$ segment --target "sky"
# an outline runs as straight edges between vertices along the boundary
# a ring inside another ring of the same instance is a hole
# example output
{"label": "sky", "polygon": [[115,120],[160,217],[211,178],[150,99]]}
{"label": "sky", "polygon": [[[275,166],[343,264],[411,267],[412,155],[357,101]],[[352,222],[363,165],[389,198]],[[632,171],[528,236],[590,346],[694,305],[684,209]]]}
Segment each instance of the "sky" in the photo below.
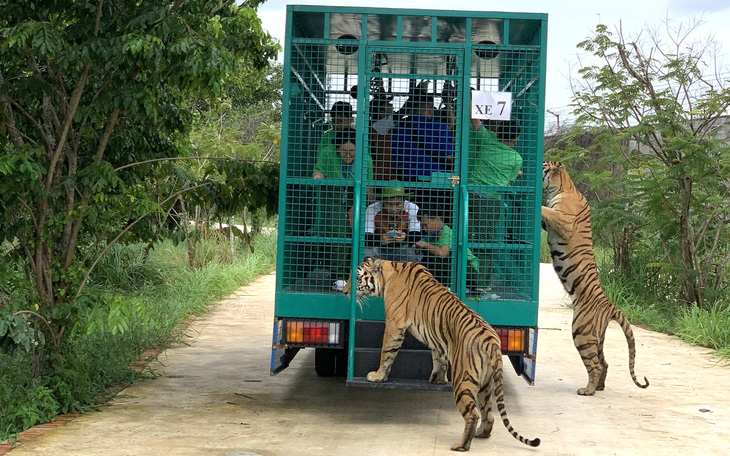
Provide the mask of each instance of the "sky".
{"label": "sky", "polygon": [[698,32],[697,37],[713,38],[720,46],[721,54],[725,55],[723,62],[728,70],[723,72],[730,78],[730,0],[613,0],[606,2],[563,0],[513,0],[509,2],[493,2],[481,0],[451,0],[447,2],[431,0],[403,0],[396,2],[389,0],[335,0],[299,1],[269,0],[260,6],[258,12],[265,30],[284,43],[286,11],[287,3],[305,5],[356,6],[420,9],[434,9],[499,11],[548,13],[547,67],[546,84],[546,124],[551,125],[560,116],[563,122],[571,117],[570,103],[572,98],[569,77],[574,77],[579,64],[590,61],[590,56],[576,47],[578,43],[590,37],[599,23],[605,24],[612,30],[620,24],[625,34],[634,35],[648,26],[652,28],[663,27],[668,17],[673,23],[687,23],[694,19],[701,19],[704,23]]}

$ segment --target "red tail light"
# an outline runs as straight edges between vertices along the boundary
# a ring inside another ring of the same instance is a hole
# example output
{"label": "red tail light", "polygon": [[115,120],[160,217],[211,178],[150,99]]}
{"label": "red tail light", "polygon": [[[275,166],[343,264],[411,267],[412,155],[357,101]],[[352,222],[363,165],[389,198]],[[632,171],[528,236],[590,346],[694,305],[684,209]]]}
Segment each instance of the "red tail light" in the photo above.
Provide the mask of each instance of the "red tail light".
{"label": "red tail light", "polygon": [[501,328],[497,328],[496,331],[500,339],[502,352],[523,352],[525,349],[525,329]]}
{"label": "red tail light", "polygon": [[286,343],[311,344],[339,344],[341,323],[337,322],[317,321],[298,321],[288,320],[286,323]]}

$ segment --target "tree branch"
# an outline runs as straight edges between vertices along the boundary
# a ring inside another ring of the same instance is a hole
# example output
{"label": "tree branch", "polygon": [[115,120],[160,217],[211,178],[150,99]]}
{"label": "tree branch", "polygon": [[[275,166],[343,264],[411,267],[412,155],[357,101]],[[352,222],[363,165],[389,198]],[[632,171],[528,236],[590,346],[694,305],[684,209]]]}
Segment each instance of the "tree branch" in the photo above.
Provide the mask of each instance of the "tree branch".
{"label": "tree branch", "polygon": [[[84,218],[84,213],[85,209],[88,205],[89,198],[93,187],[87,187],[84,191],[80,203],[78,216],[74,222],[69,233],[68,243],[65,247],[64,269],[69,268],[72,262],[75,250],[76,241]],[[116,108],[108,121],[99,143],[94,159],[94,163],[100,162],[118,118],[120,110]]]}
{"label": "tree branch", "polygon": [[[45,140],[47,153],[51,156],[56,145],[56,139],[53,132],[58,129],[59,123],[58,117],[51,104],[51,98],[44,90],[42,97],[42,115],[43,123],[41,124],[42,135]],[[26,59],[29,70],[36,78],[43,83],[46,82],[35,58],[27,54]]]}
{"label": "tree branch", "polygon": [[177,0],[175,4],[171,7],[171,11],[175,13],[184,2],[186,0]]}
{"label": "tree branch", "polygon": [[[3,103],[0,107],[0,119],[5,118],[6,120],[2,123],[6,125],[12,142],[15,147],[19,149],[23,147],[24,142],[19,130],[17,129],[13,113],[7,99],[4,95],[0,100]],[[5,82],[2,73],[0,73],[0,86],[4,85]]]}
{"label": "tree branch", "polygon": [[94,31],[93,33],[95,37],[97,37],[99,32],[100,26],[100,21],[102,13],[103,1],[104,0],[100,0],[100,1],[97,7],[97,15],[96,15]]}
{"label": "tree branch", "polygon": [[[89,278],[92,271],[111,246],[115,243],[135,225],[151,213],[147,213],[139,217],[124,228],[115,238],[110,241],[92,264],[84,277],[74,298],[74,300],[78,299],[85,285]],[[173,199],[186,192],[211,184],[209,181],[189,188],[183,189],[175,193],[164,200],[161,205]]]}
{"label": "tree branch", "polygon": [[19,104],[14,100],[6,96],[2,99],[8,103],[16,109],[28,119],[39,132],[42,138],[45,138],[45,133],[42,126],[38,122],[32,115]]}
{"label": "tree branch", "polygon": [[724,277],[724,275],[720,272],[725,270],[727,266],[730,261],[730,251],[728,251],[722,261],[718,265],[716,269],[718,271],[715,276],[715,290],[719,289]]}
{"label": "tree branch", "polygon": [[235,161],[243,163],[278,163],[277,161],[271,160],[249,160],[227,157],[196,156],[191,156],[187,157],[171,157],[151,159],[124,165],[113,170],[116,172],[132,167],[154,162],[167,161],[190,160],[224,160]]}
{"label": "tree branch", "polygon": [[80,79],[72,94],[67,111],[65,114],[65,120],[61,136],[57,144],[49,165],[45,188],[47,193],[50,193],[53,177],[55,173],[55,169],[66,143],[73,121],[77,109],[87,80],[89,71],[92,65],[92,61],[88,61],[81,72]]}
{"label": "tree branch", "polygon": [[105,150],[113,130],[114,129],[120,112],[119,107],[113,111],[111,116],[107,123],[106,127],[98,146],[97,151],[94,158],[94,162],[96,163],[100,162],[103,157],[103,154]]}
{"label": "tree branch", "polygon": [[54,346],[58,346],[58,340],[52,327],[48,320],[39,314],[35,312],[28,310],[19,310],[14,312],[13,311],[13,315],[29,314],[37,317],[45,323],[49,330]]}

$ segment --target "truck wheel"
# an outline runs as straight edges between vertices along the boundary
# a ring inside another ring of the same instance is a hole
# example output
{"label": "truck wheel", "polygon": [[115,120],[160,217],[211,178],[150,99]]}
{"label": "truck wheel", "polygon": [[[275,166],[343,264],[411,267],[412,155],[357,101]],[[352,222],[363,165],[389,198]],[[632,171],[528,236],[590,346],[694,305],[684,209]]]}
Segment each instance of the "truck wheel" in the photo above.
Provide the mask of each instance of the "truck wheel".
{"label": "truck wheel", "polygon": [[342,377],[347,375],[347,349],[315,348],[315,370],[318,376],[327,377]]}

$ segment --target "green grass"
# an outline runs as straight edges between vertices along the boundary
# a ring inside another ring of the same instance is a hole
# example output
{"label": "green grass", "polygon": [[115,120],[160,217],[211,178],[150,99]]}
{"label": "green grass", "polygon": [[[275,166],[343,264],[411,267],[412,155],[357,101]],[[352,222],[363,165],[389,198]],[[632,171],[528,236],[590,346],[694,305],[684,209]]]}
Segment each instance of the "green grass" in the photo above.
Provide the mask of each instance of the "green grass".
{"label": "green grass", "polygon": [[667,300],[660,301],[650,294],[643,290],[640,282],[628,279],[617,274],[601,274],[601,284],[606,295],[611,302],[623,312],[632,323],[645,325],[655,331],[672,334],[676,331],[679,310],[676,305]]}
{"label": "green grass", "polygon": [[[184,244],[174,246],[170,241],[159,244],[147,255],[144,245],[116,246],[110,250],[110,256],[100,263],[85,294],[89,299],[75,303],[70,309],[77,309],[82,330],[89,327],[84,305],[96,306],[107,322],[111,304],[106,300],[113,295],[117,301],[134,300],[142,304],[150,324],[145,324],[133,315],[123,333],[102,325],[93,332],[68,330],[61,345],[55,348],[48,342],[33,353],[5,353],[0,350],[0,441],[13,436],[24,429],[53,418],[56,414],[93,408],[95,397],[108,386],[129,383],[141,377],[129,367],[144,350],[150,348],[164,349],[185,339],[185,323],[189,317],[202,315],[209,311],[214,303],[242,286],[250,283],[259,276],[273,271],[276,257],[276,232],[253,237],[254,254],[240,244],[232,254],[228,242],[205,241],[196,252],[203,267],[193,269],[188,266],[188,256]],[[34,375],[33,366],[42,366],[42,371]]]}
{"label": "green grass", "polygon": [[540,263],[551,263],[552,261],[548,244],[547,243],[547,232],[543,230],[541,231],[540,254]]}
{"label": "green grass", "polygon": [[685,340],[694,344],[705,346],[713,349],[723,356],[730,358],[730,306],[725,303],[716,303],[711,309],[706,310],[695,307],[683,310],[679,318],[679,327],[677,334]]}
{"label": "green grass", "polygon": [[643,265],[641,261],[632,262],[632,274],[628,277],[618,271],[612,269],[610,250],[597,247],[596,255],[602,287],[610,301],[619,308],[632,323],[644,325],[655,331],[675,335],[690,343],[711,348],[718,357],[730,358],[730,304],[726,301],[720,301],[709,310],[704,310],[697,307],[687,308],[674,298],[676,288],[655,271]]}
{"label": "green grass", "polygon": [[[726,301],[716,304],[708,311],[695,307],[688,309],[673,298],[675,287],[663,280],[662,276],[638,260],[632,264],[632,274],[628,277],[613,269],[612,250],[596,244],[594,250],[602,287],[609,300],[622,311],[631,323],[644,325],[655,331],[675,335],[690,343],[712,348],[719,357],[730,359],[730,302]],[[550,263],[551,259],[545,231],[541,231],[540,259],[541,263]]]}

